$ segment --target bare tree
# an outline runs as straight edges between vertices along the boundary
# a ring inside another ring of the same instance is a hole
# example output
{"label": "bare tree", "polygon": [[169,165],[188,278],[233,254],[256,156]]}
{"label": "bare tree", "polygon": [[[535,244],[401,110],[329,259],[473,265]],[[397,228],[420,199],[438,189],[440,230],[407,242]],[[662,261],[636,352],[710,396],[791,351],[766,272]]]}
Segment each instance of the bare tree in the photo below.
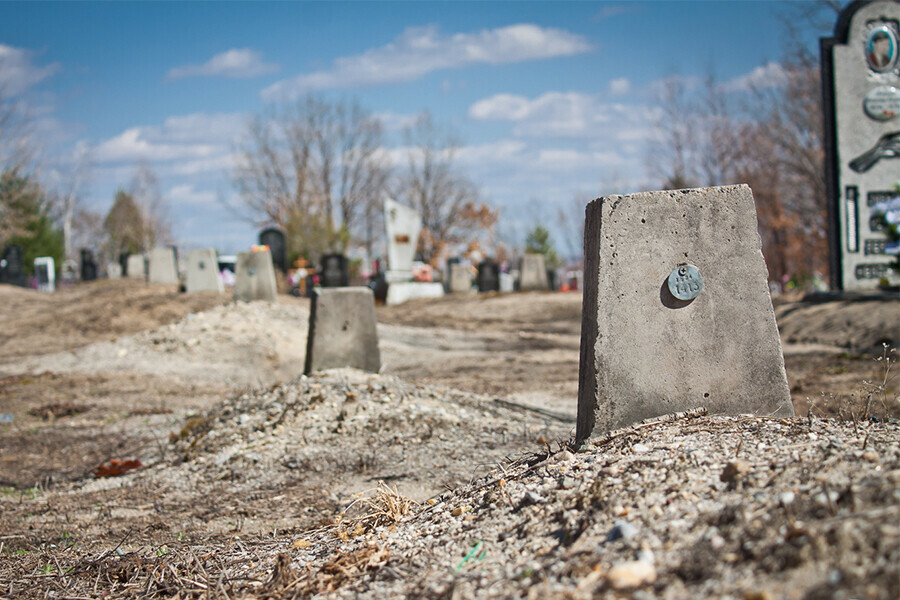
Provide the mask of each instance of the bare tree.
{"label": "bare tree", "polygon": [[497,220],[497,213],[480,201],[477,187],[457,169],[454,161],[458,145],[453,137],[442,132],[433,121],[429,112],[421,115],[413,126],[406,129],[405,134],[407,149],[407,171],[400,179],[396,195],[407,200],[423,217],[423,231],[419,241],[419,251],[426,263],[435,260],[448,245],[476,237],[478,232],[490,230]]}
{"label": "bare tree", "polygon": [[370,234],[364,227],[373,205],[381,201],[390,170],[386,155],[382,150],[382,127],[380,122],[355,102],[330,103],[314,96],[308,96],[295,103],[275,108],[253,118],[248,126],[245,140],[239,151],[239,159],[233,178],[244,205],[258,224],[274,224],[288,231],[310,223],[326,230],[320,237],[325,245],[343,249],[352,235],[361,235],[370,243]]}
{"label": "bare tree", "polygon": [[661,82],[658,92],[658,112],[656,122],[656,141],[648,150],[648,164],[654,175],[662,180],[662,186],[666,189],[677,189],[697,186],[699,177],[697,162],[698,153],[697,130],[697,107],[690,93],[688,80],[677,74],[672,74]]}
{"label": "bare tree", "polygon": [[145,251],[149,250],[158,245],[170,244],[173,242],[171,220],[167,206],[159,190],[158,180],[155,174],[146,162],[141,161],[133,177],[129,187],[129,192],[141,210],[143,239],[142,246]]}

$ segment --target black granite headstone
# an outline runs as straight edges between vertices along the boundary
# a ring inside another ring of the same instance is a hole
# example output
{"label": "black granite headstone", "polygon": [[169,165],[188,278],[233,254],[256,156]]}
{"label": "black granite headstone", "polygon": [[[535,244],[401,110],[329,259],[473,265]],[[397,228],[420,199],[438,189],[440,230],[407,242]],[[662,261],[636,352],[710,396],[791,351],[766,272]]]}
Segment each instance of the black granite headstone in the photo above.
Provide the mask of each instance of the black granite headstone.
{"label": "black granite headstone", "polygon": [[81,281],[92,281],[97,279],[98,268],[93,256],[93,251],[89,249],[81,249]]}
{"label": "black granite headstone", "polygon": [[16,245],[10,245],[5,248],[0,259],[0,283],[4,283],[23,287],[27,287],[27,280],[23,265],[22,251],[20,247]]}
{"label": "black granite headstone", "polygon": [[327,254],[322,257],[320,280],[321,287],[325,288],[349,286],[349,263],[345,256],[338,254]]}
{"label": "black granite headstone", "polygon": [[280,230],[276,228],[268,228],[260,232],[259,237],[259,244],[264,245],[269,247],[274,267],[286,273],[287,268],[287,256],[285,234]]}
{"label": "black granite headstone", "polygon": [[119,264],[121,268],[121,273],[122,277],[126,277],[128,275],[128,271],[127,267],[128,263],[128,259],[129,253],[120,253],[118,259]]}
{"label": "black granite headstone", "polygon": [[500,291],[500,266],[492,261],[483,261],[478,265],[477,284],[479,292]]}

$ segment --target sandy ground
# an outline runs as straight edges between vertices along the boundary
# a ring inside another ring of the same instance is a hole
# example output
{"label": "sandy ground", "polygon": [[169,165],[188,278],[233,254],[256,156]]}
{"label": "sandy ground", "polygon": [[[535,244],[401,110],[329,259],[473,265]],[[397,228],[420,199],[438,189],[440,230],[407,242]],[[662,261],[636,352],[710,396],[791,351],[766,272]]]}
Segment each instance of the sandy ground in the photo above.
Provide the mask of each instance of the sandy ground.
{"label": "sandy ground", "polygon": [[[900,301],[778,302],[776,310],[797,419],[780,421],[695,416],[648,426],[567,458],[564,446],[574,424],[581,298],[575,294],[470,295],[378,308],[382,374],[338,370],[302,378],[309,301],[281,295],[278,303],[235,303],[217,294],[183,295],[173,289],[126,281],[98,281],[47,295],[0,285],[0,499],[0,597],[304,597],[316,594],[379,597],[701,597],[896,598],[900,541],[898,425],[897,379],[886,376],[882,343],[900,340]],[[640,532],[622,544],[602,543],[617,521],[626,517]],[[615,583],[620,564],[646,573],[626,594]],[[141,462],[122,477],[96,477],[113,460]],[[734,557],[704,567],[709,555]],[[731,480],[724,472],[733,461],[741,462]],[[455,569],[478,543],[478,551]]]}

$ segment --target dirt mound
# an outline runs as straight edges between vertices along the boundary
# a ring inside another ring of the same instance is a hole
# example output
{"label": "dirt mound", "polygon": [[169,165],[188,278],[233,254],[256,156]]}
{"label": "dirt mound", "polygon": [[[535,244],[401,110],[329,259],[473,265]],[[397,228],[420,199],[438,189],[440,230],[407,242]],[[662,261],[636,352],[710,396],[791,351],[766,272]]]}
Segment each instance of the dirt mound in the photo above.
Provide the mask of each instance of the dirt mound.
{"label": "dirt mound", "polygon": [[5,324],[0,330],[0,364],[27,357],[73,349],[97,341],[110,340],[177,321],[187,314],[202,311],[230,301],[230,297],[212,292],[180,295],[174,286],[155,285],[133,280],[121,279],[117,280],[100,280],[62,288],[50,294],[0,284],[0,322]]}
{"label": "dirt mound", "polygon": [[787,344],[819,344],[838,347],[854,352],[880,354],[884,342],[894,348],[900,348],[900,298],[894,299],[816,302],[800,302],[780,305],[775,308],[776,319],[783,342]]}
{"label": "dirt mound", "polygon": [[23,360],[0,368],[0,373],[42,372],[115,373],[139,373],[161,377],[174,377],[184,381],[219,382],[231,385],[266,385],[291,379],[302,373],[305,354],[309,314],[308,303],[286,297],[283,303],[238,302],[217,306],[200,313],[189,313],[177,322],[112,341],[100,342],[72,350]]}

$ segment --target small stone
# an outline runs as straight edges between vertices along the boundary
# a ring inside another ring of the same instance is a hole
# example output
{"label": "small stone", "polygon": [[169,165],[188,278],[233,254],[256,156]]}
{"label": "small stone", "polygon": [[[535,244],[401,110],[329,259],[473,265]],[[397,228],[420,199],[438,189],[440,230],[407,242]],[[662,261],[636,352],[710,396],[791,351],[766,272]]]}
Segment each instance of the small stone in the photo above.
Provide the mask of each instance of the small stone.
{"label": "small stone", "polygon": [[642,443],[636,443],[632,448],[633,452],[638,453],[645,453],[651,451],[650,447]]}
{"label": "small stone", "polygon": [[653,505],[649,510],[652,516],[658,517],[662,517],[664,514],[664,510],[658,505]]}
{"label": "small stone", "polygon": [[780,493],[779,498],[779,503],[783,506],[789,506],[794,502],[795,498],[795,493],[791,491]]}
{"label": "small stone", "polygon": [[867,461],[876,462],[879,460],[879,456],[877,452],[873,451],[867,451],[862,454],[862,458]]}
{"label": "small stone", "polygon": [[750,471],[750,465],[743,461],[737,460],[728,463],[720,476],[720,480],[727,483],[734,483],[741,480]]}
{"label": "small stone", "polygon": [[644,547],[640,550],[637,555],[637,561],[652,565],[655,564],[655,555],[653,551],[649,548]]}
{"label": "small stone", "polygon": [[313,545],[312,543],[306,540],[302,539],[297,539],[291,546],[292,549],[298,549],[307,548]]}
{"label": "small stone", "polygon": [[559,484],[562,489],[572,489],[576,484],[575,479],[571,477],[564,477]]}
{"label": "small stone", "polygon": [[523,499],[523,504],[526,505],[535,504],[539,504],[545,502],[546,500],[544,497],[532,491],[527,491]]}
{"label": "small stone", "polygon": [[568,449],[564,449],[555,456],[557,462],[569,462],[573,460],[574,456]]}
{"label": "small stone", "polygon": [[607,538],[607,542],[615,541],[621,539],[627,541],[636,537],[638,533],[638,529],[627,521],[623,521],[616,521],[613,527],[609,532]]}
{"label": "small stone", "polygon": [[629,561],[619,564],[610,569],[606,576],[607,583],[614,589],[619,590],[638,587],[655,581],[657,576],[656,570],[653,565],[640,561]]}
{"label": "small stone", "polygon": [[454,508],[451,513],[454,517],[457,517],[462,515],[467,512],[468,508],[465,506],[459,506],[455,508]]}

